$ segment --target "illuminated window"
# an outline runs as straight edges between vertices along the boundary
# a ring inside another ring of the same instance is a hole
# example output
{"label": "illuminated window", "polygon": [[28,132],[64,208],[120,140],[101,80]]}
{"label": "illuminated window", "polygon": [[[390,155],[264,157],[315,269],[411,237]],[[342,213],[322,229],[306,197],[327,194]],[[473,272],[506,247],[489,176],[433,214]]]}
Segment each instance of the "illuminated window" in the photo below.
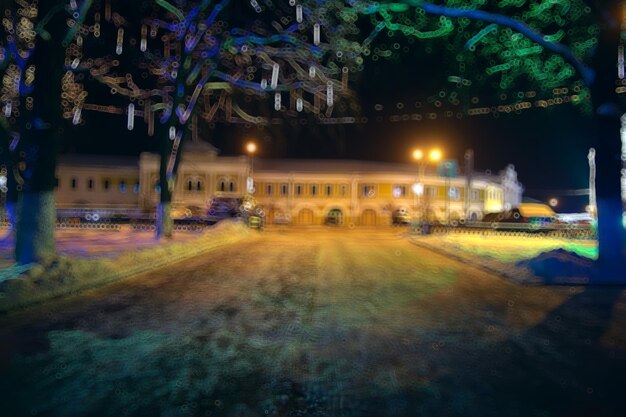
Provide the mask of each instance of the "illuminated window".
{"label": "illuminated window", "polygon": [[398,184],[394,185],[392,190],[393,194],[394,197],[398,198],[402,198],[406,197],[407,193],[407,189],[406,185],[396,185]]}
{"label": "illuminated window", "polygon": [[315,184],[311,184],[310,187],[310,195],[312,196],[316,196],[317,194],[317,185]]}
{"label": "illuminated window", "polygon": [[449,199],[450,198],[456,200],[458,200],[460,197],[460,192],[458,188],[456,187],[449,187],[448,192]]}
{"label": "illuminated window", "polygon": [[330,184],[326,184],[325,187],[325,195],[327,196],[331,196],[332,194],[332,185]]}
{"label": "illuminated window", "polygon": [[302,195],[303,188],[302,184],[296,184],[295,189],[295,194],[299,196]]}
{"label": "illuminated window", "polygon": [[436,197],[437,195],[437,188],[435,187],[427,187],[427,192],[429,197]]}
{"label": "illuminated window", "polygon": [[154,189],[156,193],[160,193],[161,192],[160,181],[158,180],[155,181]]}
{"label": "illuminated window", "polygon": [[281,195],[283,195],[283,196],[288,194],[288,184],[281,184]]}
{"label": "illuminated window", "polygon": [[89,178],[87,181],[87,186],[88,190],[93,190],[94,186],[94,182],[92,178]]}
{"label": "illuminated window", "polygon": [[140,185],[139,181],[136,181],[134,184],[133,188],[133,192],[137,194],[138,193],[140,192]]}
{"label": "illuminated window", "polygon": [[473,189],[472,191],[471,189],[471,201],[478,201],[479,199],[479,194],[478,190]]}
{"label": "illuminated window", "polygon": [[70,185],[72,190],[75,190],[77,187],[77,179],[75,178],[71,178]]}
{"label": "illuminated window", "polygon": [[119,191],[123,193],[125,193],[127,189],[127,188],[125,180],[121,180],[119,183]]}
{"label": "illuminated window", "polygon": [[367,184],[362,186],[362,196],[364,197],[373,198],[375,195],[375,186],[370,184]]}

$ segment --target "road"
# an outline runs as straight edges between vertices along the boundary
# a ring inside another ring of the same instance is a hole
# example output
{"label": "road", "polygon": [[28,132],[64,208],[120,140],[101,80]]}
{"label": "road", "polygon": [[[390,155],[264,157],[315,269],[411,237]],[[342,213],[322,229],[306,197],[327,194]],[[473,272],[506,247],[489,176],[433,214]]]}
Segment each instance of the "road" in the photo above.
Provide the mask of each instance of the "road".
{"label": "road", "polygon": [[251,239],[155,272],[0,319],[1,364],[0,391],[7,395],[2,407],[12,416],[26,415],[311,416],[555,416],[618,415],[626,406],[621,394],[626,382],[626,298],[623,288],[524,287],[412,244],[397,230],[328,229],[271,229]]}

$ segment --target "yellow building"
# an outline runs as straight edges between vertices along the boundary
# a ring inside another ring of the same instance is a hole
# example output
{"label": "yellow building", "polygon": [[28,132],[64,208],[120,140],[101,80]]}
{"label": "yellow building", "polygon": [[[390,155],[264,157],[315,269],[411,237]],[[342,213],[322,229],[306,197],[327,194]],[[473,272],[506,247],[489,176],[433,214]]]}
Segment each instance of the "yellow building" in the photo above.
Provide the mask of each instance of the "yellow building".
{"label": "yellow building", "polygon": [[[174,190],[173,208],[195,207],[205,211],[214,196],[240,197],[246,194],[249,176],[253,177],[254,197],[264,207],[268,224],[277,219],[288,219],[294,224],[306,225],[323,224],[329,216],[334,217],[339,224],[361,226],[390,225],[393,211],[402,210],[416,217],[423,215],[444,222],[465,219],[480,220],[484,214],[516,206],[521,202],[522,187],[518,180],[514,169],[511,165],[499,175],[472,175],[471,186],[464,175],[446,179],[428,171],[418,173],[417,165],[344,160],[272,160],[244,157],[220,157],[213,146],[200,142],[191,142],[186,145]],[[61,157],[57,171],[58,187],[56,193],[58,208],[80,207],[85,208],[154,210],[159,197],[158,171],[159,167],[159,155],[143,152],[138,161],[126,158],[85,156]]]}

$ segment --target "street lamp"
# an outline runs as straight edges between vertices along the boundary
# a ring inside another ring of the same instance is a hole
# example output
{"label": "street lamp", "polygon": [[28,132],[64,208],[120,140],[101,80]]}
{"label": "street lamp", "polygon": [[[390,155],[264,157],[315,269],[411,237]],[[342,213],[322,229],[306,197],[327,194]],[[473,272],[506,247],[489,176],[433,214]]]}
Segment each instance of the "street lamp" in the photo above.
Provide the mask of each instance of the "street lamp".
{"label": "street lamp", "polygon": [[438,162],[442,157],[442,152],[438,149],[432,149],[429,155],[430,160],[434,162]]}
{"label": "street lamp", "polygon": [[[418,196],[421,200],[422,195],[423,197],[425,186],[424,188],[423,179],[426,166],[428,161],[436,162],[440,160],[442,156],[442,152],[438,149],[432,149],[428,154],[428,160],[424,157],[424,152],[420,149],[415,149],[412,154],[413,158],[418,162],[418,177],[417,182],[413,184],[412,190],[414,195],[414,212],[417,213],[418,201]],[[425,215],[423,206],[419,217],[423,220],[424,214]]]}
{"label": "street lamp", "polygon": [[255,142],[250,141],[246,144],[245,148],[248,155],[248,176],[246,182],[247,193],[252,194],[254,193],[253,168],[253,160],[254,154],[257,150],[257,146]]}

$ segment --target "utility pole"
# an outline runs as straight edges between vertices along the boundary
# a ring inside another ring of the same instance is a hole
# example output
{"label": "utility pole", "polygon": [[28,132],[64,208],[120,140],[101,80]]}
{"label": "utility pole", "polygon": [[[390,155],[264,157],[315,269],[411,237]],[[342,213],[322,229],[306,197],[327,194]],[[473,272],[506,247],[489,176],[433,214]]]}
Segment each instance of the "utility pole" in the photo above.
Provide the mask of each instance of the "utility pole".
{"label": "utility pole", "polygon": [[471,201],[471,192],[472,178],[474,159],[474,154],[472,149],[468,149],[465,153],[464,157],[465,161],[465,166],[466,184],[464,196],[464,209],[465,221],[469,221],[469,213]]}

